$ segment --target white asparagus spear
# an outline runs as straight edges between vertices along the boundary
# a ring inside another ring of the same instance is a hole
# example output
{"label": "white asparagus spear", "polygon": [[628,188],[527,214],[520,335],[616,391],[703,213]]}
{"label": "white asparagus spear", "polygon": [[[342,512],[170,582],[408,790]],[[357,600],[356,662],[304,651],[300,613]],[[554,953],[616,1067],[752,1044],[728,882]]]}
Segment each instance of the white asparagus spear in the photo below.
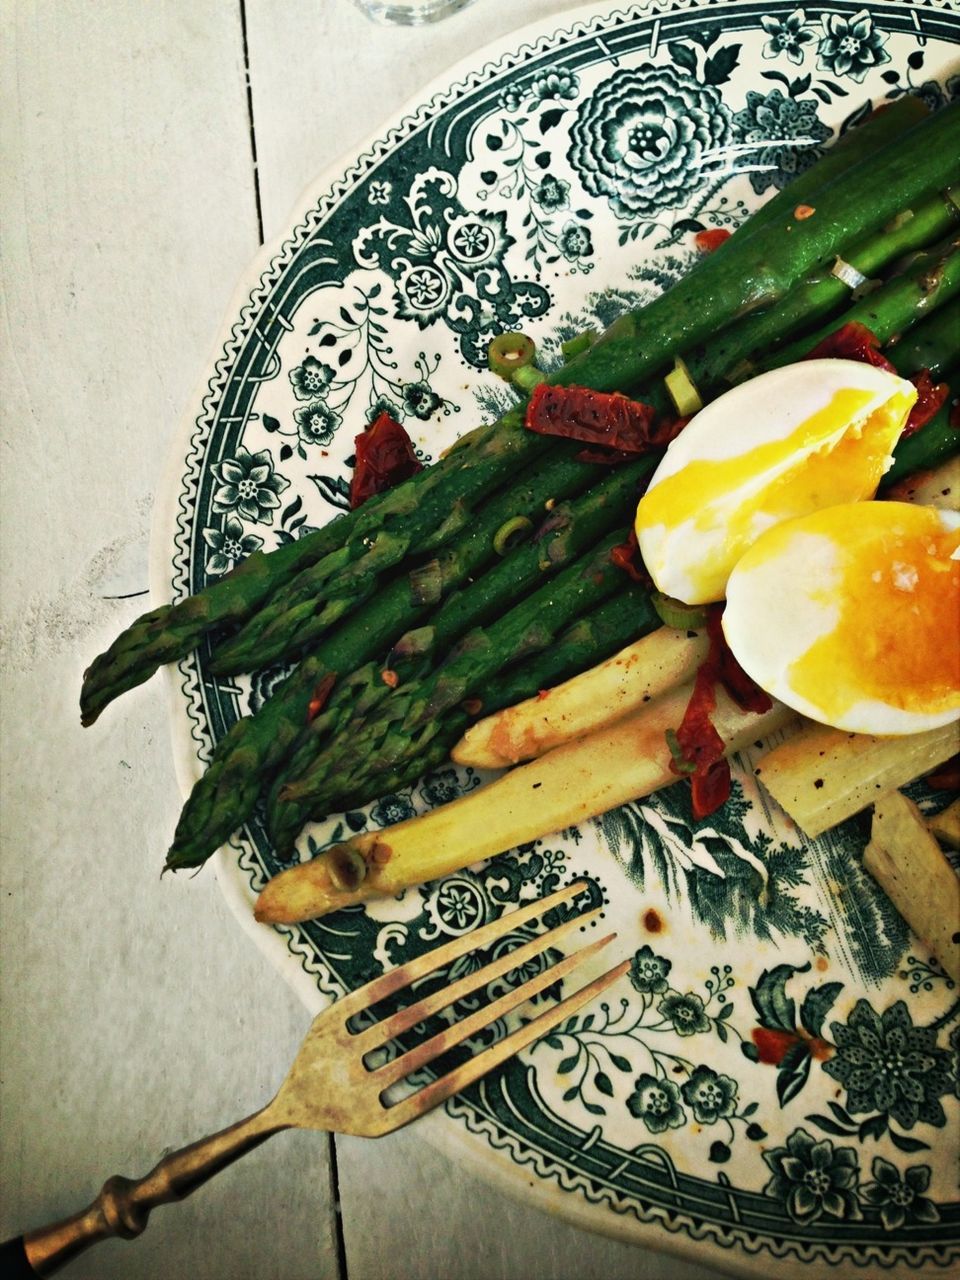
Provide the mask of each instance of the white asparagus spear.
{"label": "white asparagus spear", "polygon": [[452,758],[459,764],[485,768],[500,768],[537,757],[563,743],[612,724],[672,688],[693,678],[709,647],[706,633],[662,627],[628,646],[610,658],[546,692],[499,711],[470,727],[452,750]]}
{"label": "white asparagus spear", "polygon": [[[516,846],[589,819],[616,806],[678,781],[664,734],[680,724],[693,690],[687,683],[616,724],[563,745],[448,804],[384,830],[355,837],[311,861],[282,872],[263,889],[255,908],[256,919],[269,923],[292,922],[313,918],[347,905],[397,893],[404,888],[440,877]],[[765,714],[743,712],[719,689],[712,721],[730,753],[795,721],[795,713],[777,703]]]}

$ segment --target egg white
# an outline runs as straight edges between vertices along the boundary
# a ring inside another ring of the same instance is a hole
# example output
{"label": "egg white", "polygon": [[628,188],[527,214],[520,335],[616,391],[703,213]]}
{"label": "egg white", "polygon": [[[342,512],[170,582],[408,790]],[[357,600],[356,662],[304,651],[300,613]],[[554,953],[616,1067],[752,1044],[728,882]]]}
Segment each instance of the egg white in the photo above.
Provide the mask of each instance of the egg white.
{"label": "egg white", "polygon": [[[639,547],[645,564],[659,590],[693,605],[723,598],[727,576],[743,548],[784,517],[762,506],[744,517],[744,505],[770,494],[774,508],[778,482],[797,473],[812,455],[831,452],[845,437],[858,437],[869,419],[897,396],[904,405],[903,421],[916,395],[914,385],[882,369],[854,361],[825,359],[784,366],[737,386],[701,410],[670,445],[648,485],[647,496],[694,464],[744,460],[744,470],[732,486],[698,493],[697,511],[656,520],[646,496],[638,506],[636,527]],[[749,457],[765,446],[787,439],[818,414],[826,413],[838,394],[851,391],[863,393],[864,400],[854,418],[834,421],[803,447],[762,462]],[[865,483],[863,476],[850,475],[850,492],[829,502],[872,497],[876,481]]]}

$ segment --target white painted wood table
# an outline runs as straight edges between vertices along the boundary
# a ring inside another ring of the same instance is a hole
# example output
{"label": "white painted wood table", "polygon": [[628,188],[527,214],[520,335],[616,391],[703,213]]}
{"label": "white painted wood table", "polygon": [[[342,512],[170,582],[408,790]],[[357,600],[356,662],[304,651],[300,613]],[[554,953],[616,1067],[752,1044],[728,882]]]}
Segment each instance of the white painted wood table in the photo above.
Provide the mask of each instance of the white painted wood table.
{"label": "white painted wood table", "polygon": [[[450,63],[511,28],[564,9],[563,0],[482,0],[436,27],[411,30],[377,28],[345,0],[2,0],[3,405],[2,526],[2,1060],[2,1236],[80,1208],[110,1173],[142,1174],[162,1151],[228,1123],[266,1100],[284,1073],[307,1022],[304,1011],[230,917],[211,874],[163,879],[157,874],[179,806],[168,737],[165,693],[158,679],[125,698],[92,730],[81,732],[76,705],[81,669],[144,605],[148,524],[170,444],[235,286],[262,239],[277,235],[302,188]],[[583,1233],[480,1184],[427,1147],[415,1128],[376,1143],[284,1133],[180,1206],[159,1211],[141,1241],[100,1245],[66,1272],[74,1277],[221,1280],[487,1280],[649,1277],[701,1280],[714,1272]]]}

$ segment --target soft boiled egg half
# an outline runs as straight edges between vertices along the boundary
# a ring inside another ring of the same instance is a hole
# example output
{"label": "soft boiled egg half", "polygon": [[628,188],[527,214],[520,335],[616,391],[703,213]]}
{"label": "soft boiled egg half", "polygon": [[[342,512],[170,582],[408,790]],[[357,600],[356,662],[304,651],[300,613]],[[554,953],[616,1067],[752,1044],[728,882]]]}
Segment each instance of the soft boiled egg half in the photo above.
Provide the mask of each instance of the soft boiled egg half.
{"label": "soft boiled egg half", "polygon": [[848,731],[887,735],[915,733],[947,724],[960,714],[960,514],[897,502],[879,501],[836,506],[784,523],[764,533],[739,561],[729,577],[722,628],[731,650],[749,675],[765,690],[804,715]]}
{"label": "soft boiled egg half", "polygon": [[825,359],[799,363],[763,374],[729,391],[700,411],[668,448],[637,508],[636,533],[645,565],[659,590],[690,605],[722,600],[731,570],[761,534],[780,522],[823,508],[873,497],[917,394],[913,384],[891,373],[856,361]]}

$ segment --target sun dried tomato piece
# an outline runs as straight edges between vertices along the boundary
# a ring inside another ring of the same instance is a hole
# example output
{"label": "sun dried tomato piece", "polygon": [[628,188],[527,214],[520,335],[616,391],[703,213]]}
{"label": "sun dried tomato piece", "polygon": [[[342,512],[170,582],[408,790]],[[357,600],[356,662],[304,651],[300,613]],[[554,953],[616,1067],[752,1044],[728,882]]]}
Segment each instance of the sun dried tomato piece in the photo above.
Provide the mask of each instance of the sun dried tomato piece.
{"label": "sun dried tomato piece", "polygon": [[859,322],[848,322],[819,342],[804,358],[808,359],[831,358],[855,360],[895,373],[895,368],[887,358],[879,351],[880,340],[868,327]]}
{"label": "sun dried tomato piece", "polygon": [[937,413],[948,397],[950,389],[947,383],[933,383],[930,371],[925,368],[911,378],[917,389],[918,395],[901,434],[901,438],[906,438],[927,424]]}
{"label": "sun dried tomato piece", "polygon": [[707,817],[725,804],[730,797],[731,789],[731,774],[729,764],[726,758],[722,757],[707,768],[705,772],[696,772],[691,778],[691,800],[693,816],[698,820]]}
{"label": "sun dried tomato piece", "polygon": [[771,709],[772,702],[769,696],[744,670],[728,646],[722,628],[722,607],[709,610],[707,625],[710,647],[707,662],[732,699],[744,710],[760,714]]}
{"label": "sun dried tomato piece", "polygon": [[350,509],[357,508],[374,495],[389,489],[423,469],[423,465],[416,457],[412,443],[405,429],[386,412],[382,412],[366,430],[355,438],[356,462],[350,488]]}
{"label": "sun dried tomato piece", "polygon": [[635,583],[650,584],[651,580],[639,556],[639,549],[635,530],[631,529],[627,539],[622,543],[615,545],[610,552],[610,559],[616,566],[624,571]]}
{"label": "sun dried tomato piece", "polygon": [[577,440],[586,444],[602,446],[635,454],[650,449],[654,412],[652,407],[619,394],[608,394],[576,386],[556,386],[541,382],[534,390],[527,405],[525,424],[526,428],[541,434]]}
{"label": "sun dried tomato piece", "polygon": [[925,781],[931,788],[938,790],[960,790],[960,753],[953,756],[938,767],[931,773],[926,776]]}
{"label": "sun dried tomato piece", "polygon": [[711,719],[716,706],[716,686],[721,684],[742,709],[758,713],[768,710],[772,704],[768,696],[741,667],[727,645],[722,630],[722,606],[712,606],[708,614],[707,629],[710,642],[708,654],[698,670],[692,694],[676,734],[676,758],[670,766],[678,774],[690,773],[692,810],[697,819],[705,818],[726,802],[730,795],[731,775],[725,755],[725,745]]}
{"label": "sun dried tomato piece", "polygon": [[720,228],[709,228],[696,233],[694,240],[696,248],[703,253],[712,253],[732,235],[731,230]]}

